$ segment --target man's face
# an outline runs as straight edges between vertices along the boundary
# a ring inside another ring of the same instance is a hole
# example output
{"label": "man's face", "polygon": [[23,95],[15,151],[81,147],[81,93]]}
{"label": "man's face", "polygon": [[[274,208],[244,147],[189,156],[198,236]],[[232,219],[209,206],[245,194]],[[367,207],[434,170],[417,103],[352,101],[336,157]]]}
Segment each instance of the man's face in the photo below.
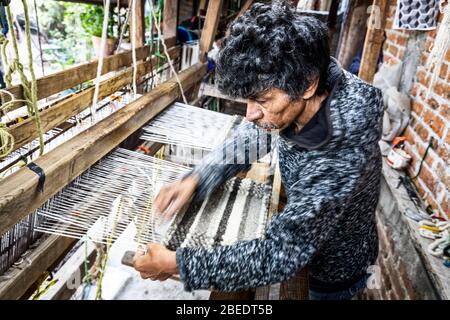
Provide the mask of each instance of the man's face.
{"label": "man's face", "polygon": [[249,121],[253,122],[260,127],[267,130],[282,130],[288,127],[298,116],[302,112],[305,105],[303,99],[300,99],[292,101],[286,92],[279,89],[274,88],[253,99],[248,99],[246,118]]}

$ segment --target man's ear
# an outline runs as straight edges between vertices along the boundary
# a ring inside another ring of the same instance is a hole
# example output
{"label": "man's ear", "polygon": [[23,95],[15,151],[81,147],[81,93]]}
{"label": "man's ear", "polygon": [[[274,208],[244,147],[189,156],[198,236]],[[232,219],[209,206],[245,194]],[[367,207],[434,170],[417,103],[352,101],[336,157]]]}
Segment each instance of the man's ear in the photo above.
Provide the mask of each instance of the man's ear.
{"label": "man's ear", "polygon": [[306,90],[303,95],[303,99],[306,99],[304,100],[311,98],[315,93],[319,83],[319,78],[313,80],[309,86]]}

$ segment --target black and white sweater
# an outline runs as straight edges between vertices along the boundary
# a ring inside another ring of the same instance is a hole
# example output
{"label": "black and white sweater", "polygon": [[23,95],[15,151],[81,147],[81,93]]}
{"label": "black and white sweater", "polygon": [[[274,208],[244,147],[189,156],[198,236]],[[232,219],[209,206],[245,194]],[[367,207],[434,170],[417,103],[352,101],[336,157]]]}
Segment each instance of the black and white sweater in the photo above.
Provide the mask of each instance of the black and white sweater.
{"label": "black and white sweater", "polygon": [[[211,289],[230,291],[276,283],[290,278],[301,268],[308,265],[311,285],[330,287],[361,278],[375,261],[378,253],[378,240],[375,222],[375,211],[378,200],[381,171],[381,156],[378,145],[381,133],[381,123],[383,108],[381,91],[339,68],[339,76],[326,102],[322,107],[328,124],[326,139],[315,146],[302,146],[287,134],[282,134],[276,139],[281,175],[288,199],[285,209],[271,218],[264,238],[239,242],[233,245],[208,248],[178,248],[176,253],[178,269],[186,290]],[[196,195],[197,199],[204,197],[227,179],[239,172],[249,168],[248,149],[255,146],[261,147],[264,131],[247,122],[220,148],[208,155],[192,172],[200,177],[200,182]],[[238,164],[230,164],[225,159],[224,151],[234,151]],[[263,147],[264,151],[271,149]],[[260,152],[259,157],[265,154]]]}

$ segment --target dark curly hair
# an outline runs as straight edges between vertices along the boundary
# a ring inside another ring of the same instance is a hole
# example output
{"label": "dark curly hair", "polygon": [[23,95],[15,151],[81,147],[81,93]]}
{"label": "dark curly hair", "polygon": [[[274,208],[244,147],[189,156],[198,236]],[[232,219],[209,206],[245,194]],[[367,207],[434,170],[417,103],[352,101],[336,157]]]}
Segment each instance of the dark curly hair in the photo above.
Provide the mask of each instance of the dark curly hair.
{"label": "dark curly hair", "polygon": [[326,25],[315,18],[301,15],[285,1],[274,1],[270,4],[256,3],[230,26],[229,35],[225,38],[217,60],[216,72],[219,89],[224,93],[233,97],[254,98],[272,88],[277,88],[286,92],[293,100],[301,97],[311,82],[319,77],[319,85],[316,93],[320,95],[326,90],[326,82],[328,66],[330,62],[330,52],[328,42],[328,31]]}

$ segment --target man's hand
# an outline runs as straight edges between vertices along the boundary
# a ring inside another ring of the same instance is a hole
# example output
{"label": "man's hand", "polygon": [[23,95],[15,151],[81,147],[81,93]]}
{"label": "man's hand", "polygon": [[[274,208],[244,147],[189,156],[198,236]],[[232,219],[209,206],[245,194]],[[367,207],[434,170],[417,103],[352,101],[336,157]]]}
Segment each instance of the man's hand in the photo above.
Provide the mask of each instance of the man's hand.
{"label": "man's hand", "polygon": [[161,189],[154,201],[154,205],[155,209],[164,215],[170,217],[178,210],[184,206],[189,200],[195,191],[198,185],[198,178],[195,176],[189,176],[184,179],[170,184],[161,188]]}
{"label": "man's hand", "polygon": [[174,274],[178,273],[176,265],[176,252],[169,250],[163,246],[158,244],[147,244],[147,251],[148,251],[145,255],[143,252],[137,251],[134,257],[133,261],[134,267],[140,274],[143,279],[147,279],[163,281],[166,280]]}

